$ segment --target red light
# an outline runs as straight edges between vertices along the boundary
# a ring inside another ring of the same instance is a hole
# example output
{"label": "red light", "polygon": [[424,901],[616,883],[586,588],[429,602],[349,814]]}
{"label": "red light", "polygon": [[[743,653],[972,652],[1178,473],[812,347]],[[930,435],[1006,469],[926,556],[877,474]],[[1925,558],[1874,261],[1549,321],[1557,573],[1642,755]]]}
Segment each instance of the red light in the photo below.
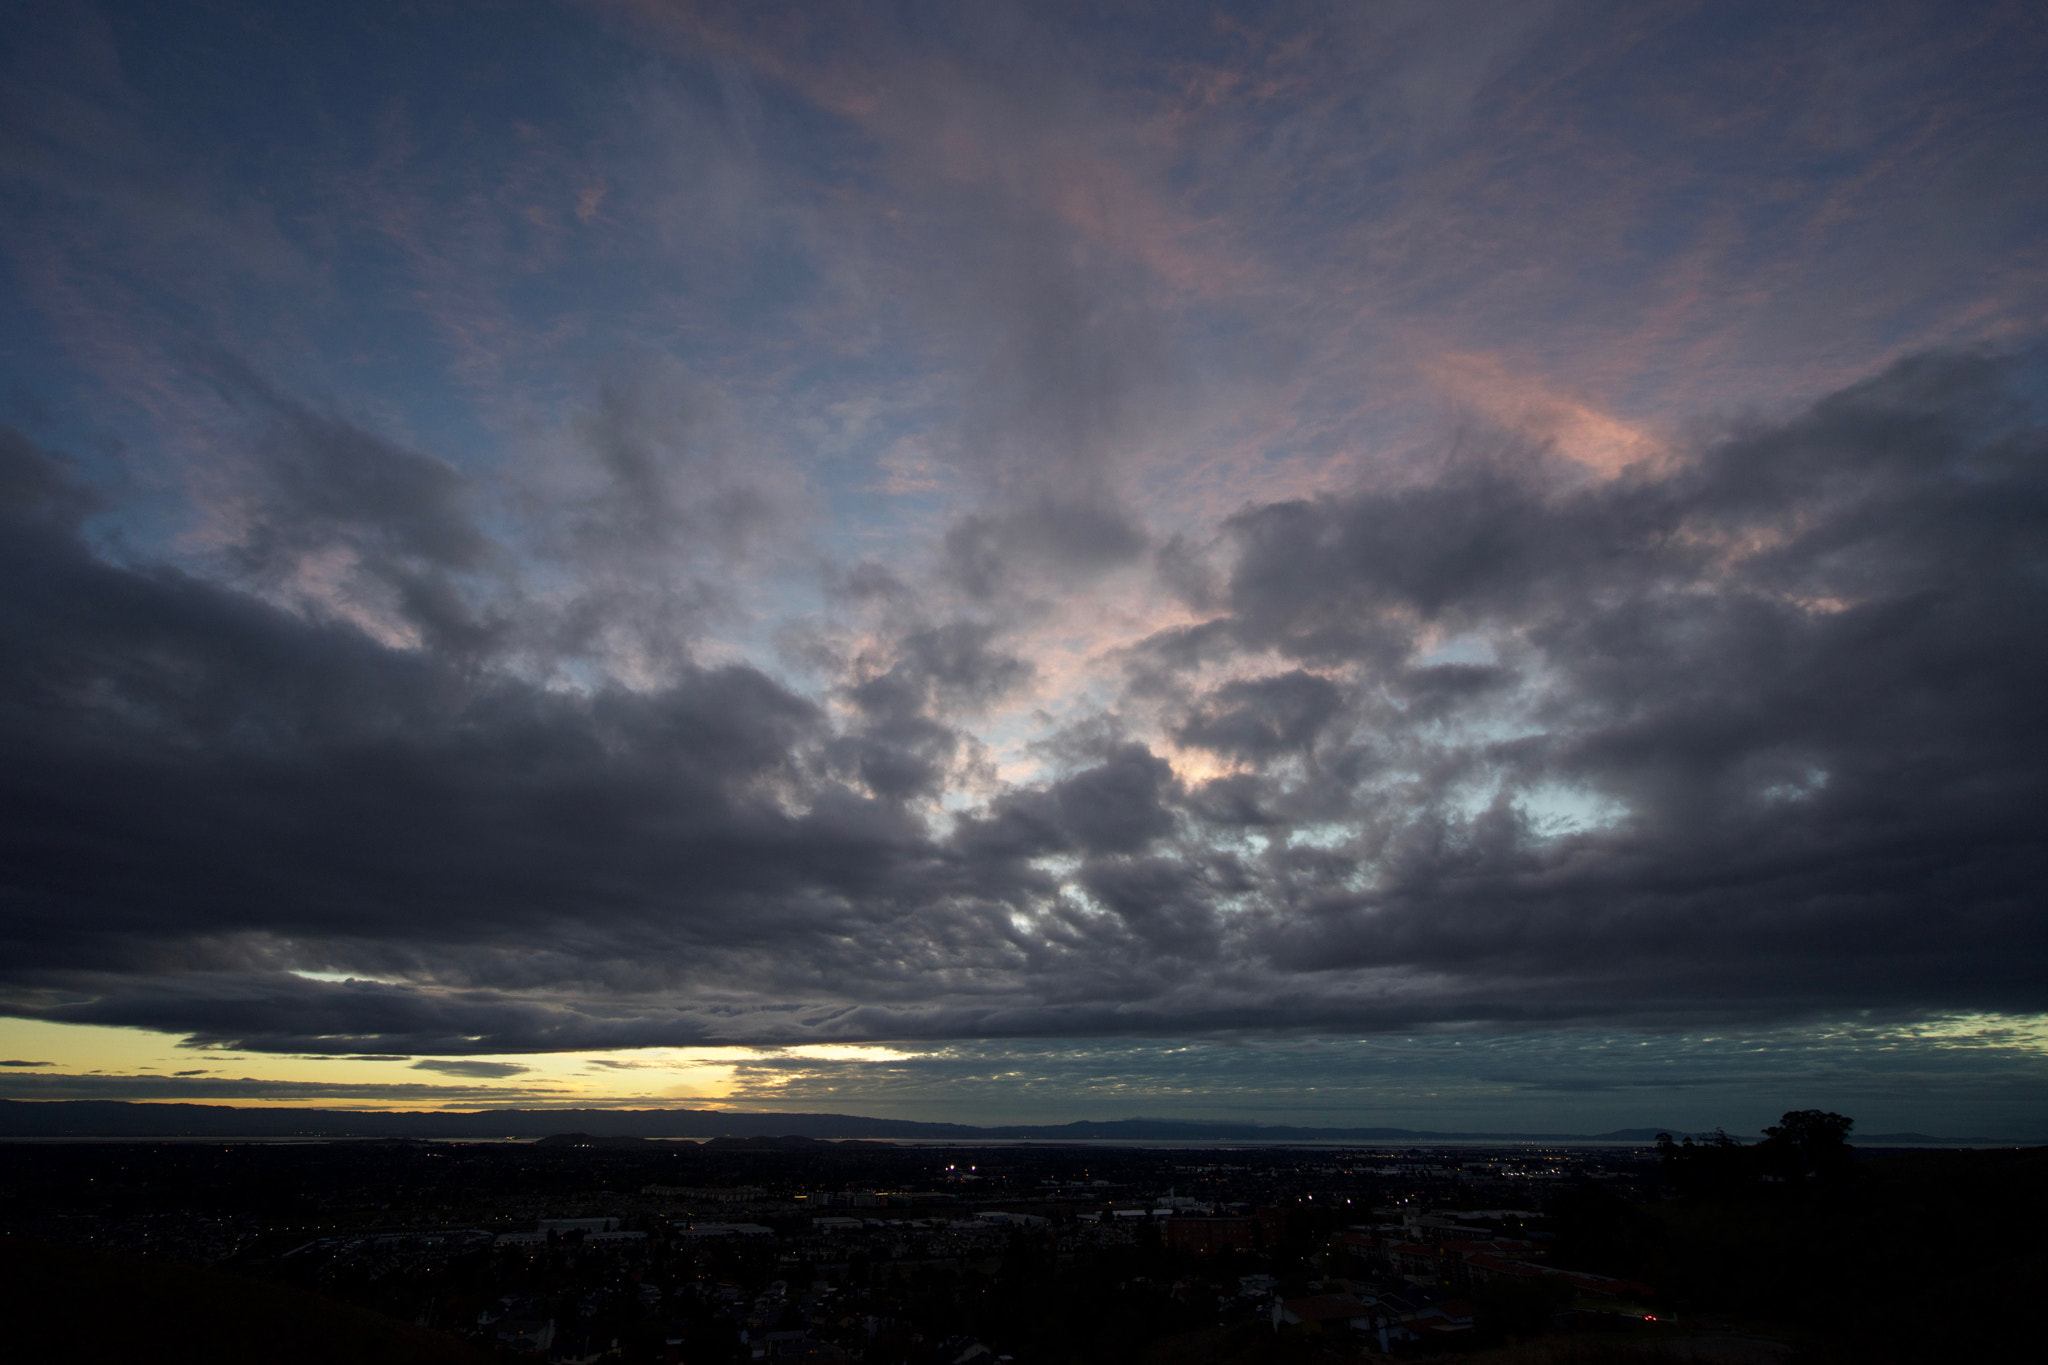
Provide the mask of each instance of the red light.
{"label": "red light", "polygon": [[1645,1315],[1643,1319],[1647,1322],[1654,1322],[1658,1319],[1653,1315]]}

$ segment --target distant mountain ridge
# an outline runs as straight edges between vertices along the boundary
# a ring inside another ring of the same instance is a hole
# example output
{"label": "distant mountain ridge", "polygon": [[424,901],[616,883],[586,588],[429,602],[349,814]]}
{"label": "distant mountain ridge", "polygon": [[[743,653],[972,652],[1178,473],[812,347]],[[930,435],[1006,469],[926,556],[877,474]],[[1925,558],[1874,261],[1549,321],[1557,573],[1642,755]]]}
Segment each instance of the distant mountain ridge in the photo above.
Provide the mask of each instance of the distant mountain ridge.
{"label": "distant mountain ridge", "polygon": [[[1423,1143],[1432,1141],[1653,1142],[1660,1133],[1701,1138],[1712,1134],[1671,1128],[1635,1127],[1596,1133],[1445,1131],[1382,1127],[1327,1127],[1145,1118],[1043,1125],[975,1125],[831,1114],[705,1110],[499,1109],[472,1111],[360,1111],[94,1100],[32,1101],[0,1100],[0,1137],[273,1138],[298,1137],[459,1139],[581,1137],[595,1145],[612,1138],[764,1138],[962,1140]],[[2012,1139],[1934,1137],[1918,1133],[1859,1135],[1859,1145],[2002,1145]]]}
{"label": "distant mountain ridge", "polygon": [[695,1110],[505,1109],[457,1112],[333,1110],[91,1100],[0,1101],[0,1137],[285,1137],[538,1138],[572,1133],[593,1138],[738,1138],[795,1136],[821,1139],[892,1138],[933,1140],[1250,1141],[1424,1142],[1434,1140],[1564,1141],[1648,1141],[1671,1129],[1634,1128],[1596,1134],[1440,1131],[1384,1127],[1323,1127],[1141,1118],[1046,1125],[975,1125],[828,1114]]}

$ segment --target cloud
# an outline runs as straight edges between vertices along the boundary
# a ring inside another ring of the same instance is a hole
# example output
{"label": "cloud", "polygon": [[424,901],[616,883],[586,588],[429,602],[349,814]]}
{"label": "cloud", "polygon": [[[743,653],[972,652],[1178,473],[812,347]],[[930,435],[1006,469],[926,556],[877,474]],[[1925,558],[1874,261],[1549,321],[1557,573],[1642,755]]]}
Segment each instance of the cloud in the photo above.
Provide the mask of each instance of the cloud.
{"label": "cloud", "polygon": [[468,481],[446,462],[402,448],[354,424],[319,413],[268,390],[250,375],[241,377],[266,414],[257,444],[267,499],[244,552],[258,571],[268,569],[282,556],[315,552],[333,539],[347,538],[363,553],[450,569],[472,568],[489,548],[465,502]]}
{"label": "cloud", "polygon": [[1136,851],[1173,830],[1173,815],[1165,800],[1173,786],[1170,766],[1141,745],[1126,742],[1113,745],[1098,762],[1046,786],[1007,794],[993,802],[987,815],[963,817],[958,824],[958,839],[969,855],[1007,860],[1080,849],[1092,853],[1126,853]]}
{"label": "cloud", "polygon": [[[1435,483],[1249,507],[1229,520],[1230,570],[1206,654],[1152,653],[1166,680],[1276,658],[1300,662],[1194,690],[1173,737],[1249,766],[1190,784],[1144,742],[1112,736],[936,825],[906,803],[944,792],[961,736],[934,711],[975,712],[1031,676],[983,624],[931,626],[899,636],[838,718],[748,666],[684,667],[659,689],[554,691],[433,649],[403,648],[168,569],[112,565],[76,538],[83,499],[58,462],[18,436],[0,446],[8,503],[5,723],[9,1008],[36,1017],[186,1030],[209,1042],[310,1053],[480,1053],[666,1044],[1297,1027],[1399,1028],[1457,1019],[1767,1019],[1820,1009],[2042,1009],[2035,829],[2048,757],[2035,715],[2048,683],[2039,545],[2048,506],[2032,356],[1948,355],[1908,360],[1781,423],[1738,426],[1670,467],[1562,486],[1512,459],[1463,463]],[[1494,661],[1440,662],[1452,637]],[[344,981],[291,975],[308,953]]]}
{"label": "cloud", "polygon": [[1003,513],[972,513],[951,526],[945,538],[943,550],[946,573],[972,598],[987,599],[1002,593],[1039,588],[1046,584],[1074,586],[1138,559],[1147,545],[1146,535],[1124,513],[1095,499],[1078,499],[1070,502],[1040,501]]}
{"label": "cloud", "polygon": [[1140,744],[1123,744],[1112,751],[1104,762],[1054,783],[1047,792],[1072,840],[1091,853],[1134,852],[1171,831],[1173,818],[1165,800],[1170,793],[1172,776],[1169,766]]}
{"label": "cloud", "polygon": [[391,1102],[425,1106],[495,1104],[562,1098],[572,1092],[550,1087],[487,1087],[405,1083],[289,1081],[254,1078],[204,1077],[183,1073],[171,1076],[107,1074],[75,1075],[0,1075],[0,1098],[19,1100],[230,1101]]}
{"label": "cloud", "polygon": [[[1390,1031],[1481,1021],[1539,1031],[1569,1020],[1736,1023],[2041,1008],[2042,488],[2039,24],[1907,4],[1712,16],[1527,5],[1477,36],[1468,5],[1271,6],[1194,25],[1042,7],[846,9],[620,4],[399,26],[436,72],[426,87],[373,21],[338,43],[220,13],[39,15],[8,86],[22,134],[4,151],[7,298],[29,365],[0,441],[0,1010],[312,1057],[456,1057],[661,1044]],[[369,113],[334,96],[376,69],[392,97]]]}
{"label": "cloud", "polygon": [[450,1075],[475,1079],[500,1079],[525,1073],[531,1069],[519,1064],[472,1060],[425,1059],[412,1063],[412,1069],[428,1070]]}
{"label": "cloud", "polygon": [[939,716],[979,713],[1030,680],[1035,669],[1028,661],[995,647],[996,628],[984,622],[956,621],[941,626],[913,628],[896,639],[866,652],[855,664],[860,677],[847,683],[843,693],[860,719],[827,748],[836,770],[858,780],[873,795],[889,801],[935,796],[979,764],[979,746]]}
{"label": "cloud", "polygon": [[1179,742],[1254,761],[1263,761],[1284,752],[1311,748],[1318,732],[1333,719],[1344,702],[1341,691],[1328,680],[1298,669],[1273,677],[1229,683],[1213,692],[1205,705],[1175,732]]}
{"label": "cloud", "polygon": [[215,472],[224,485],[212,538],[221,541],[235,577],[303,610],[349,621],[387,642],[472,654],[490,645],[503,624],[490,619],[495,585],[481,578],[499,549],[479,527],[483,498],[471,479],[446,462],[399,445],[360,425],[285,396],[247,364],[218,354],[205,367],[232,404],[249,414],[243,466]]}

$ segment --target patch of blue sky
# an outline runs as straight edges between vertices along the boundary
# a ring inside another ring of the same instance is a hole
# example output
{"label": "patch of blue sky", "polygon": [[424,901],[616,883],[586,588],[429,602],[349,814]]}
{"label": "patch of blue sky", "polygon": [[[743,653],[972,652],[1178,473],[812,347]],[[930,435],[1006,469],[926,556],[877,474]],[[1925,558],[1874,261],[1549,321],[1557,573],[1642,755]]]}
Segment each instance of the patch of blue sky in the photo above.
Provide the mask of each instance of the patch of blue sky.
{"label": "patch of blue sky", "polygon": [[1084,861],[1080,856],[1072,854],[1049,854],[1030,859],[1031,866],[1063,883],[1074,877],[1080,870]]}
{"label": "patch of blue sky", "polygon": [[1515,798],[1515,804],[1532,832],[1542,837],[1558,837],[1610,828],[1624,821],[1629,813],[1626,805],[1610,796],[1585,787],[1556,782],[1543,782],[1522,789]]}
{"label": "patch of blue sky", "polygon": [[1828,772],[1816,766],[1808,768],[1797,780],[1774,783],[1763,788],[1759,794],[1767,803],[1780,804],[1801,802],[1812,798],[1825,788],[1828,782]]}
{"label": "patch of blue sky", "polygon": [[1499,663],[1498,649],[1494,641],[1483,635],[1465,634],[1447,638],[1414,659],[1413,666],[1420,668],[1454,665],[1493,667]]}
{"label": "patch of blue sky", "polygon": [[1354,841],[1359,833],[1356,823],[1330,821],[1299,824],[1287,832],[1286,845],[1292,848],[1313,848],[1331,850],[1342,848]]}

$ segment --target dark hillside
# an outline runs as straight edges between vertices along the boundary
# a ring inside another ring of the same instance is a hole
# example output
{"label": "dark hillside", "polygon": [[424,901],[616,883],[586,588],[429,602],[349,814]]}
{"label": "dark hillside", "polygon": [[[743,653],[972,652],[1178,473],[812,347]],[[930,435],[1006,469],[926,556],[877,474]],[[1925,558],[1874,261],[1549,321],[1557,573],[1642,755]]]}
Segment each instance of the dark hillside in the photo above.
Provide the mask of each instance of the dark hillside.
{"label": "dark hillside", "polygon": [[1796,1181],[1718,1179],[1669,1200],[1630,1204],[1589,1188],[1562,1199],[1552,1209],[1561,1260],[1659,1285],[1665,1306],[1682,1317],[1725,1314],[1781,1325],[1807,1342],[1813,1360],[1868,1363],[1939,1360],[2014,1361],[2048,1358],[2048,1337],[2031,1307],[2048,1295],[2048,1259],[2039,1232],[2048,1222],[2048,1148],[1903,1153],[1862,1160],[1831,1177]]}
{"label": "dark hillside", "polygon": [[459,1340],[283,1285],[252,1280],[153,1257],[122,1256],[17,1237],[0,1237],[0,1278],[12,1306],[7,1357],[25,1365],[214,1362],[218,1365],[270,1365],[287,1360],[297,1365],[482,1365],[487,1359]]}

